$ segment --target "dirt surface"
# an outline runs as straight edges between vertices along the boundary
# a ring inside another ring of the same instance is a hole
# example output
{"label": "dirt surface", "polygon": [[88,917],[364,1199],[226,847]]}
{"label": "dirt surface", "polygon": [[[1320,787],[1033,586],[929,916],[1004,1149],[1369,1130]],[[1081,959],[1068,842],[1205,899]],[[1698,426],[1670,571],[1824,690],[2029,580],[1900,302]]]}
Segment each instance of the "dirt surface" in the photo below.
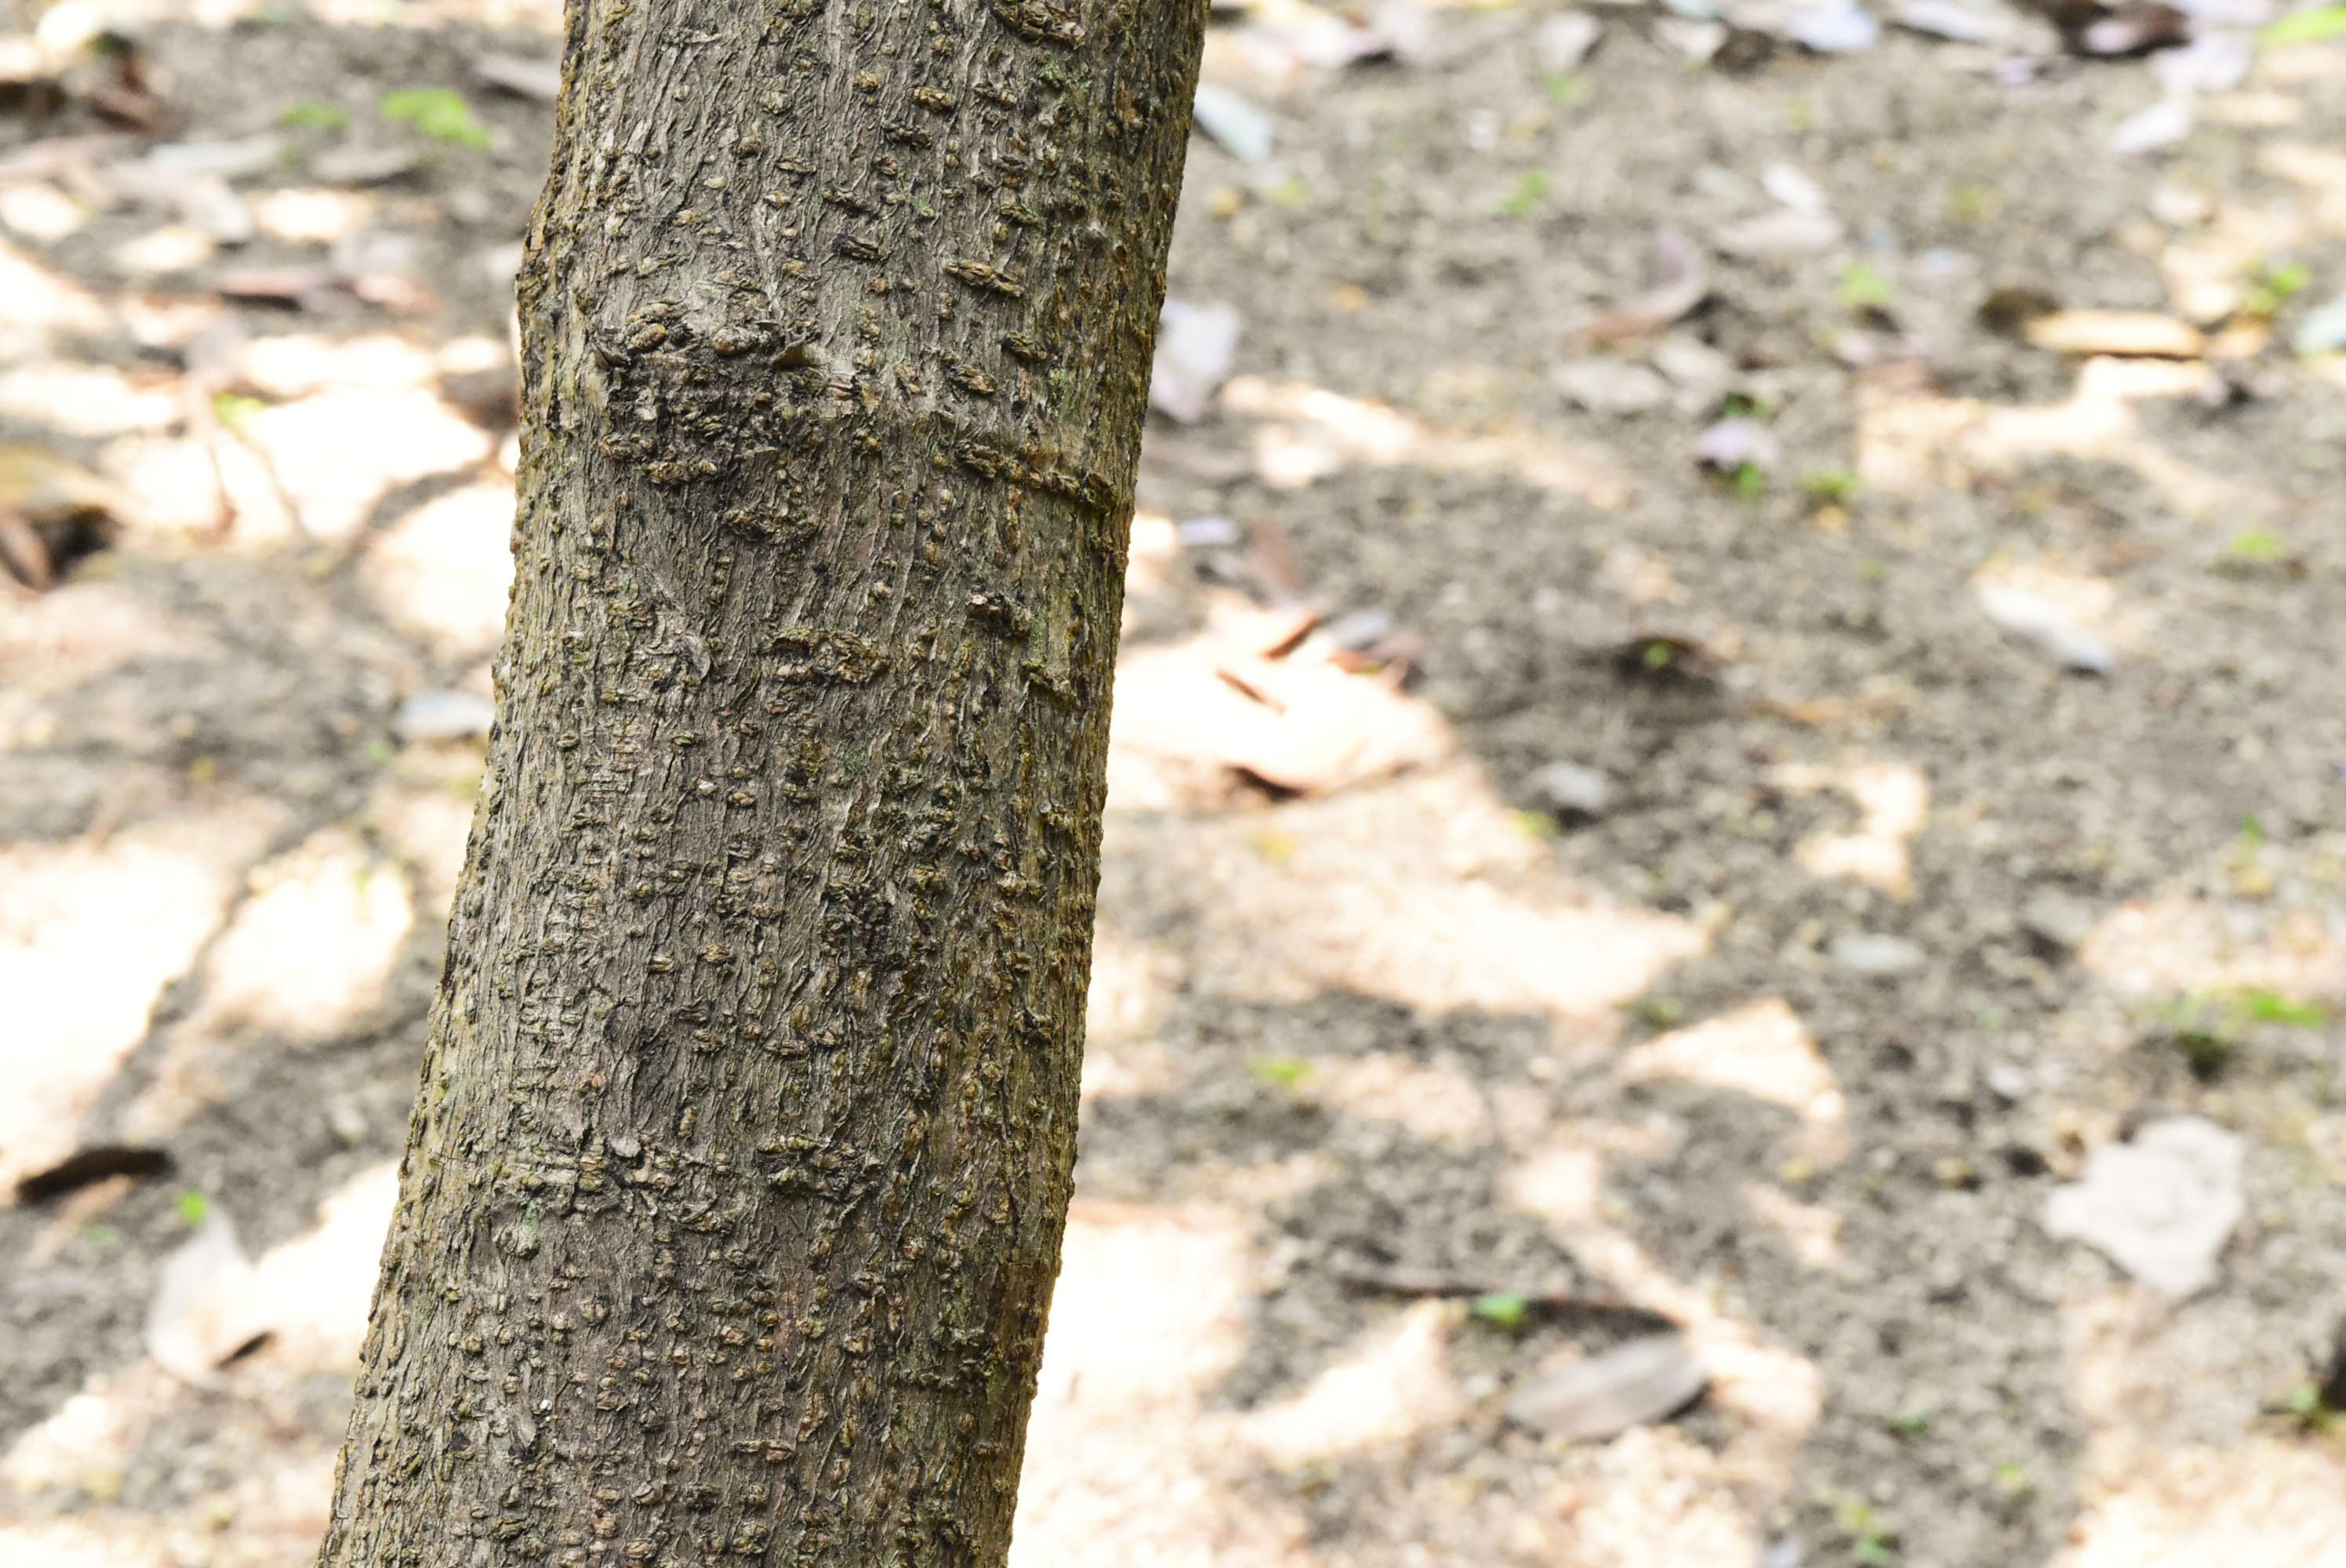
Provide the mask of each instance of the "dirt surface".
{"label": "dirt surface", "polygon": [[[1401,58],[1299,64],[1304,11],[1259,10],[1217,25],[1207,76],[1272,117],[1267,159],[1194,148],[1171,294],[1240,313],[1234,375],[1199,421],[1151,427],[1127,610],[1077,1205],[1032,1444],[1018,1555],[1031,1564],[2346,1563],[2346,1453],[2311,1398],[2346,1304],[2345,1033],[2346,356],[2299,358],[2289,340],[2346,281],[2346,41],[2270,50],[2170,148],[2119,158],[2106,138],[2160,94],[2155,61],[2068,58],[2040,27],[1994,51],[1899,32],[1829,59],[1744,31],[1698,68],[1671,17],[1607,8],[1593,54],[1554,71],[1555,11],[1436,12]],[[511,503],[509,271],[546,147],[546,106],[484,79],[484,55],[552,58],[546,18],[405,6],[399,20],[289,10],[150,16],[134,27],[159,124],[126,129],[76,98],[0,128],[0,483],[16,501],[61,460],[102,479],[116,536],[41,594],[0,582],[0,1179],[107,1144],[163,1150],[173,1168],[0,1209],[0,1560],[15,1564],[299,1564],[314,1550],[481,751],[465,718],[488,693]],[[2174,1303],[2040,1221],[2049,1195],[2145,1123],[2188,1113],[2245,1140],[2245,1209],[2208,1290]],[[1667,1320],[1708,1369],[1706,1397],[1670,1420],[1576,1445],[1509,1421],[1512,1390]],[[191,1382],[155,1354],[165,1257],[227,1217],[256,1272],[242,1296],[260,1345]],[[1648,333],[1592,343],[1589,325],[1648,286],[1663,229],[1701,258],[1699,302]],[[2158,314],[2159,356],[2040,348],[2050,305]],[[1697,443],[1726,415],[1764,426],[1758,463],[1707,473]],[[385,95],[437,87],[469,107],[433,136]],[[205,158],[250,227],[189,186]],[[73,54],[72,92],[112,78]]]}

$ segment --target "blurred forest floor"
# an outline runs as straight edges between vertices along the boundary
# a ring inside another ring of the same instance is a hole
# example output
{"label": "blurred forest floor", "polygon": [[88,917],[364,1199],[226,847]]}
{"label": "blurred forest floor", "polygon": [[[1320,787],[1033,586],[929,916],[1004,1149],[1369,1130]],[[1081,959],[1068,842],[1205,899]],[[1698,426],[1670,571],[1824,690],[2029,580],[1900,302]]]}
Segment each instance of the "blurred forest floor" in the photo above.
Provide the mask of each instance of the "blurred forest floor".
{"label": "blurred forest floor", "polygon": [[[1269,0],[1215,13],[1134,540],[1076,1201],[1021,1506],[1024,1565],[2346,1564],[2346,1453],[2321,1391],[2346,1298],[2346,35],[2237,0],[2065,19],[1921,0],[1883,28],[1847,7],[1324,9]],[[0,16],[0,1560],[14,1568],[297,1568],[315,1551],[474,789],[505,585],[515,445],[510,280],[547,149],[554,15],[451,3],[65,5]],[[2185,1115],[2239,1139],[2141,1220],[2213,1271],[2166,1293],[2046,1225],[2046,1204],[2096,1160]],[[1708,1377],[1700,1401],[1602,1441],[1571,1442],[1510,1416],[1538,1380],[1667,1319]]]}

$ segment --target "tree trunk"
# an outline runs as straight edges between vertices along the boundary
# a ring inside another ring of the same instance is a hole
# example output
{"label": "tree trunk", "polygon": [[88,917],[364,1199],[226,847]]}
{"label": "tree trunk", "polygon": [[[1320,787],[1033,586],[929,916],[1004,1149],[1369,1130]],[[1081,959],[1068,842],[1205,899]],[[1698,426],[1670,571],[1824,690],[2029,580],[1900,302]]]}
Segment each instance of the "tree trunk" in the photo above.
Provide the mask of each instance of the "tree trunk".
{"label": "tree trunk", "polygon": [[1110,689],[1133,475],[1205,0],[572,0],[556,146],[520,283],[526,392],[514,591],[493,741],[322,1564],[336,1568],[516,1564],[999,1564],[1005,1555],[1028,1412],[1071,1182]]}

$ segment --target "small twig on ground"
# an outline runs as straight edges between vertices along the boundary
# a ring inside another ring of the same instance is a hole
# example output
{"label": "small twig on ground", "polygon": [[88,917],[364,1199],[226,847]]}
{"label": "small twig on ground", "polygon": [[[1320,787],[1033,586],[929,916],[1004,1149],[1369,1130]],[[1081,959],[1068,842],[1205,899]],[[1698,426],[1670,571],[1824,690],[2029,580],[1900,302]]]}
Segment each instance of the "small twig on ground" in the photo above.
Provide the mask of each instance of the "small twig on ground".
{"label": "small twig on ground", "polygon": [[1526,1310],[1555,1315],[1579,1313],[1627,1316],[1674,1327],[1666,1316],[1649,1308],[1616,1297],[1586,1295],[1569,1290],[1534,1290],[1498,1286],[1433,1269],[1371,1266],[1353,1263],[1335,1263],[1325,1269],[1329,1277],[1347,1285],[1383,1294],[1475,1299],[1505,1296],[1521,1301]]}

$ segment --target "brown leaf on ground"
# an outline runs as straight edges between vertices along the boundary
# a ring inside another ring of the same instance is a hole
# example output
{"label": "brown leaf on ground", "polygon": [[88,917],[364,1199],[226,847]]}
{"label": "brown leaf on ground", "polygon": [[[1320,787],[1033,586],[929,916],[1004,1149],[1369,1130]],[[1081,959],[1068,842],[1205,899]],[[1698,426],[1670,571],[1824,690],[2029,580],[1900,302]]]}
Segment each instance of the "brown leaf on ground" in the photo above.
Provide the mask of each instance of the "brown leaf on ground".
{"label": "brown leaf on ground", "polygon": [[111,544],[132,510],[118,488],[45,447],[26,445],[0,447],[0,565],[16,581],[37,591],[46,591],[73,563]]}
{"label": "brown leaf on ground", "polygon": [[301,309],[315,308],[338,286],[340,280],[332,269],[313,266],[240,270],[221,274],[214,280],[213,290],[226,299]]}
{"label": "brown leaf on ground", "polygon": [[149,1178],[166,1174],[172,1168],[171,1158],[161,1149],[135,1145],[110,1144],[85,1147],[49,1166],[21,1177],[16,1186],[17,1201],[29,1204],[47,1202],[115,1177]]}
{"label": "brown leaf on ground", "polygon": [[1658,280],[1648,289],[1624,300],[1581,326],[1576,335],[1582,345],[1595,347],[1618,344],[1657,332],[1691,312],[1709,292],[1708,272],[1697,248],[1676,229],[1663,229],[1655,237]]}
{"label": "brown leaf on ground", "polygon": [[158,131],[164,124],[165,113],[162,104],[149,93],[108,85],[91,89],[83,96],[90,107],[106,119],[146,132]]}

